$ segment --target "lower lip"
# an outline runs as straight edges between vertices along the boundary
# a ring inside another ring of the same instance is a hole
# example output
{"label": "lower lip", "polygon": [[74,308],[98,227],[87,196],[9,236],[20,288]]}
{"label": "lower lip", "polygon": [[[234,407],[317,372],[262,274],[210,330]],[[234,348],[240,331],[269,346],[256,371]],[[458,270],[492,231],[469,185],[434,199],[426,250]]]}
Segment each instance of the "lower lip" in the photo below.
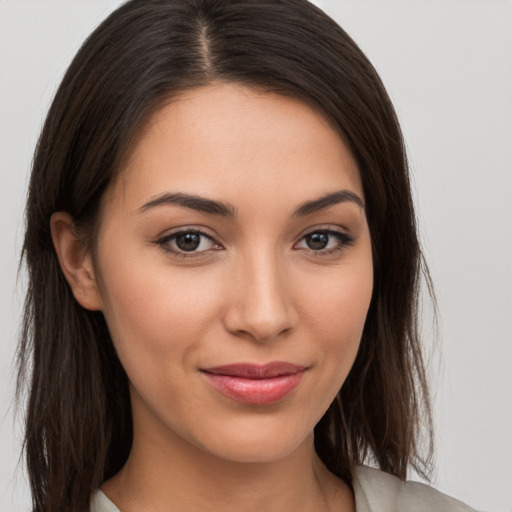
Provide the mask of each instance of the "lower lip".
{"label": "lower lip", "polygon": [[236,401],[252,405],[265,405],[275,403],[282,399],[294,390],[299,384],[305,372],[304,370],[296,373],[271,378],[259,379],[254,379],[232,376],[214,374],[203,372],[204,376],[210,385],[225,396]]}

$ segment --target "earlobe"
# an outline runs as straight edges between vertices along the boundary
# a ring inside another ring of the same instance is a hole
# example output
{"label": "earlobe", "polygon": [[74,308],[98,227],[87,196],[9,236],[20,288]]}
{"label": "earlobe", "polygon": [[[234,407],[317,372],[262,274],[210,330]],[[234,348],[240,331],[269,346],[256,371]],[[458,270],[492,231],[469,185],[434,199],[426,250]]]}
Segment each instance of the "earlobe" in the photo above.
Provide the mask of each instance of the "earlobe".
{"label": "earlobe", "polygon": [[102,300],[96,277],[91,253],[84,245],[75,227],[72,217],[67,212],[56,212],[51,217],[50,223],[52,239],[61,269],[72,290],[77,301],[85,308],[91,310],[102,310]]}

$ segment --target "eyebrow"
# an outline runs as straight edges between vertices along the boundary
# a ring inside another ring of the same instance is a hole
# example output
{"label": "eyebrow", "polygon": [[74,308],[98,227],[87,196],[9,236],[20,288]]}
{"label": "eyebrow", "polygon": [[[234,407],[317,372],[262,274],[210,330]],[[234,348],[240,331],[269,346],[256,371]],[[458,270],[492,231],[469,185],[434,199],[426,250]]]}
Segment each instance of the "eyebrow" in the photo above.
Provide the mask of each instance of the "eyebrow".
{"label": "eyebrow", "polygon": [[[144,204],[138,211],[143,212],[155,207],[165,205],[176,205],[181,206],[208,214],[231,218],[236,217],[236,209],[232,204],[205,198],[200,196],[182,193],[164,193]],[[304,202],[297,207],[293,214],[294,217],[303,217],[326,209],[337,204],[345,202],[352,202],[364,210],[364,203],[358,195],[348,190],[342,190],[329,193],[318,198]]]}
{"label": "eyebrow", "polygon": [[356,194],[348,190],[339,190],[341,191],[332,192],[313,200],[307,201],[298,206],[293,215],[296,217],[303,217],[326,209],[337,204],[347,202],[352,202],[359,206],[362,210],[365,208],[363,200]]}
{"label": "eyebrow", "polygon": [[155,207],[163,205],[177,205],[209,214],[232,218],[235,217],[235,209],[233,205],[214,200],[204,198],[199,196],[181,193],[165,193],[144,204],[138,211],[143,212]]}

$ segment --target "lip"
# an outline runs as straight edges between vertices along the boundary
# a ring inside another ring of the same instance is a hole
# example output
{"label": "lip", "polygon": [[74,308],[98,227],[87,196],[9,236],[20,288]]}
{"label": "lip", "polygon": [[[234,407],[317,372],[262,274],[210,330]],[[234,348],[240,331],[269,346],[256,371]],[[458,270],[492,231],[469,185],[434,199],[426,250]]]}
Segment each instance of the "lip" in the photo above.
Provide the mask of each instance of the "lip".
{"label": "lip", "polygon": [[263,365],[248,363],[239,363],[202,369],[201,372],[207,382],[215,389],[225,396],[236,401],[252,405],[265,405],[277,402],[293,391],[299,384],[308,367],[286,362],[274,362]]}

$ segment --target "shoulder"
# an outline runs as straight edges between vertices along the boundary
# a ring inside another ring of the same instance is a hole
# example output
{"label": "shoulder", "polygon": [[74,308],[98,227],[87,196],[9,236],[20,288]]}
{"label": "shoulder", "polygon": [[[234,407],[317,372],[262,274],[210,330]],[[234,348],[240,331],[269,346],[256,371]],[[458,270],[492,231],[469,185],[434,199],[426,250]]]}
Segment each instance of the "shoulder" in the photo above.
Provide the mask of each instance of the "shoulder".
{"label": "shoulder", "polygon": [[102,491],[99,489],[92,493],[91,497],[90,508],[90,512],[120,512],[118,508],[110,501]]}
{"label": "shoulder", "polygon": [[353,486],[355,495],[357,512],[433,512],[475,512],[473,509],[459,501],[447,496],[424,484],[416,482],[405,482],[392,475],[376,469],[361,465],[356,467],[353,477]]}

